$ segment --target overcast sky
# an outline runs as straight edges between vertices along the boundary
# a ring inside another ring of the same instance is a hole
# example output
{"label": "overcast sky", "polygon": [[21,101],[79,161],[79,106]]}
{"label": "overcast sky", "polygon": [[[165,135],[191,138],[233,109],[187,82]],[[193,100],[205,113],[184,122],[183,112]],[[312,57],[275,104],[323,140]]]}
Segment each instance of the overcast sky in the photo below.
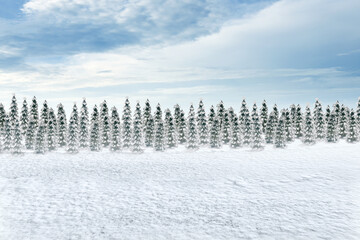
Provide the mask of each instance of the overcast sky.
{"label": "overcast sky", "polygon": [[110,105],[122,106],[127,95],[134,104],[138,99],[142,104],[148,97],[153,105],[160,101],[167,108],[179,102],[185,108],[203,98],[207,106],[223,100],[227,106],[239,107],[244,96],[250,104],[267,99],[269,103],[284,106],[294,103],[312,104],[317,96],[325,105],[339,100],[353,108],[360,94],[360,0],[258,0],[241,1],[237,0],[37,0],[0,0],[0,101],[8,106],[13,92],[21,102],[24,96],[29,99],[35,94],[41,102],[46,99],[54,108],[59,101],[69,106],[74,102],[80,102],[85,96],[91,105],[106,99]]}

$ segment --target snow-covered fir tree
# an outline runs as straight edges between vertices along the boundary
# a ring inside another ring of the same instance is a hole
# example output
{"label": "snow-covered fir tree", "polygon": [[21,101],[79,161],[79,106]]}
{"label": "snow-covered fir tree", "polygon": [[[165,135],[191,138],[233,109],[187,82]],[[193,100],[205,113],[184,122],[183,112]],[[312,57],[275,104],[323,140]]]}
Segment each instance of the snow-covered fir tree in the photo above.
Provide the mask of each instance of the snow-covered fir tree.
{"label": "snow-covered fir tree", "polygon": [[297,117],[297,111],[296,111],[297,109],[295,105],[293,103],[290,107],[290,115],[293,127],[293,129],[295,129],[295,125]]}
{"label": "snow-covered fir tree", "polygon": [[352,143],[357,142],[359,139],[359,132],[357,127],[356,114],[354,110],[352,109],[350,112],[348,120],[348,125],[347,130],[348,128],[347,136],[346,140],[348,141],[346,142]]}
{"label": "snow-covered fir tree", "polygon": [[199,143],[200,145],[204,145],[208,143],[208,128],[207,123],[206,114],[203,102],[204,101],[200,100],[197,112],[197,118],[196,116],[198,130],[199,136]]}
{"label": "snow-covered fir tree", "polygon": [[172,148],[176,147],[177,143],[176,134],[175,124],[170,110],[168,109],[166,109],[165,114],[165,137],[166,147],[168,148]]}
{"label": "snow-covered fir tree", "polygon": [[4,130],[5,121],[6,113],[5,109],[2,103],[0,103],[0,137],[3,134]]}
{"label": "snow-covered fir tree", "polygon": [[207,120],[207,123],[209,127],[209,132],[212,126],[212,124],[216,116],[215,110],[213,105],[211,105]]}
{"label": "snow-covered fir tree", "polygon": [[229,115],[226,109],[223,114],[223,121],[221,130],[222,138],[222,143],[224,144],[228,144],[230,142],[231,138],[231,123]]}
{"label": "snow-covered fir tree", "polygon": [[153,117],[151,111],[151,106],[149,100],[147,100],[145,104],[144,110],[143,113],[143,118],[144,134],[144,138],[145,146],[147,147],[151,147],[153,146],[154,132],[154,122]]}
{"label": "snow-covered fir tree", "polygon": [[154,149],[157,151],[163,151],[165,150],[164,133],[164,126],[163,121],[161,118],[157,120],[155,126],[154,146]]}
{"label": "snow-covered fir tree", "polygon": [[303,135],[303,115],[301,110],[301,106],[299,105],[297,105],[296,110],[295,122],[294,129],[294,134],[296,138],[301,138]]}
{"label": "snow-covered fir tree", "polygon": [[241,132],[238,119],[237,116],[235,116],[232,122],[231,132],[231,136],[230,147],[235,148],[237,148],[241,146],[242,144]]}
{"label": "snow-covered fir tree", "polygon": [[65,111],[63,105],[60,103],[58,106],[57,116],[58,132],[57,140],[58,140],[59,147],[63,147],[67,145],[67,120]]}
{"label": "snow-covered fir tree", "polygon": [[271,112],[268,118],[268,119],[265,132],[265,139],[266,143],[270,144],[274,143],[274,139],[275,131],[277,126],[275,118],[275,113],[273,112]]}
{"label": "snow-covered fir tree", "polygon": [[268,114],[268,109],[266,100],[264,100],[260,109],[260,118],[263,132],[265,133],[266,128],[267,124]]}
{"label": "snow-covered fir tree", "polygon": [[224,119],[225,109],[223,101],[219,101],[221,102],[217,105],[217,117],[219,122],[219,126],[221,130],[223,127],[223,123]]}
{"label": "snow-covered fir tree", "polygon": [[279,119],[279,112],[277,104],[274,104],[272,112],[273,112],[275,121],[276,123],[276,125]]}
{"label": "snow-covered fir tree", "polygon": [[101,104],[100,113],[101,131],[101,141],[102,147],[108,147],[110,144],[110,120],[108,106],[106,101],[104,100],[105,101]]}
{"label": "snow-covered fir tree", "polygon": [[262,132],[261,125],[261,121],[259,116],[256,110],[253,112],[252,121],[252,132],[251,130],[252,140],[251,145],[252,149],[260,149],[264,147],[263,144]]}
{"label": "snow-covered fir tree", "polygon": [[23,149],[22,140],[22,138],[21,127],[18,119],[15,119],[14,128],[12,134],[12,150],[11,150],[13,154],[21,154]]}
{"label": "snow-covered fir tree", "polygon": [[286,133],[285,128],[286,116],[285,114],[281,116],[276,127],[274,141],[274,146],[277,148],[284,148],[286,145]]}
{"label": "snow-covered fir tree", "polygon": [[45,153],[47,148],[46,143],[46,126],[44,122],[45,121],[40,120],[39,123],[36,134],[35,139],[35,153],[42,154],[44,154]]}
{"label": "snow-covered fir tree", "polygon": [[307,106],[305,110],[305,114],[303,122],[303,137],[302,139],[303,143],[308,144],[313,144],[315,143],[314,130],[313,117],[312,119],[311,111],[309,106]]}
{"label": "snow-covered fir tree", "polygon": [[116,152],[114,151],[119,151],[121,148],[121,137],[120,118],[117,110],[114,106],[111,110],[111,135],[110,146],[110,150]]}
{"label": "snow-covered fir tree", "polygon": [[340,114],[341,107],[339,101],[335,101],[337,102],[333,105],[333,111],[335,114],[336,120],[336,124],[340,123],[339,122]]}
{"label": "snow-covered fir tree", "polygon": [[291,114],[289,110],[287,108],[285,111],[285,116],[283,121],[284,121],[285,134],[285,138],[286,142],[290,142],[294,141],[293,126],[292,120],[291,118]]}
{"label": "snow-covered fir tree", "polygon": [[327,105],[325,112],[325,126],[329,121],[331,113],[331,109],[329,105]]}
{"label": "snow-covered fir tree", "polygon": [[143,150],[142,146],[143,147],[142,128],[142,122],[141,107],[139,103],[137,103],[134,114],[133,125],[132,144],[132,151],[135,152],[142,152]]}
{"label": "snow-covered fir tree", "polygon": [[67,148],[67,152],[72,153],[76,153],[79,151],[78,126],[76,118],[77,118],[76,113],[75,115],[74,110],[70,117],[68,129],[68,140],[67,138],[68,143]]}
{"label": "snow-covered fir tree", "polygon": [[254,116],[257,112],[257,106],[255,102],[253,105],[253,106],[251,114],[251,119],[253,122]]}
{"label": "snow-covered fir tree", "polygon": [[49,114],[47,126],[47,137],[46,135],[47,141],[47,146],[49,151],[51,151],[56,150],[57,146],[57,123],[55,114],[53,109],[51,108],[49,108]]}
{"label": "snow-covered fir tree", "polygon": [[155,124],[156,124],[161,121],[163,121],[162,110],[160,104],[161,103],[158,103],[155,110],[154,116],[154,120]]}
{"label": "snow-covered fir tree", "polygon": [[97,107],[97,105],[95,105],[93,109],[93,111],[91,117],[90,137],[90,141],[89,146],[91,151],[100,151],[101,147],[100,130],[100,116],[99,111]]}
{"label": "snow-covered fir tree", "polygon": [[245,115],[249,113],[249,111],[247,107],[247,104],[245,99],[243,99],[240,109],[239,116],[239,123],[241,128],[243,128],[244,124],[244,121]]}
{"label": "snow-covered fir tree", "polygon": [[252,143],[252,124],[250,114],[248,109],[246,107],[244,111],[244,112],[241,113],[242,117],[242,123],[241,128],[243,139],[243,145],[248,146]]}
{"label": "snow-covered fir tree", "polygon": [[37,132],[37,127],[38,125],[37,120],[35,120],[33,115],[30,115],[29,120],[28,126],[27,129],[25,136],[25,145],[26,149],[32,149],[34,148],[36,132]]}
{"label": "snow-covered fir tree", "polygon": [[230,123],[230,126],[232,126],[233,122],[235,117],[237,117],[235,112],[233,108],[231,107],[229,107],[227,111]]}
{"label": "snow-covered fir tree", "polygon": [[178,131],[178,140],[179,144],[185,144],[187,142],[186,133],[187,129],[187,125],[185,117],[185,114],[183,110],[181,110],[180,113],[180,121]]}
{"label": "snow-covered fir tree", "polygon": [[6,115],[5,118],[3,138],[3,150],[6,151],[10,151],[12,147],[12,127],[9,115]]}
{"label": "snow-covered fir tree", "polygon": [[21,131],[22,135],[25,135],[29,120],[29,114],[28,105],[26,99],[24,99],[23,102],[21,110],[20,119],[20,123]]}
{"label": "snow-covered fir tree", "polygon": [[343,104],[340,109],[338,125],[338,133],[340,138],[342,139],[346,138],[347,133],[348,115],[346,109],[346,108]]}
{"label": "snow-covered fir tree", "polygon": [[329,119],[327,123],[326,134],[326,138],[327,142],[337,142],[338,138],[337,125],[337,115],[335,111],[332,111],[330,115]]}
{"label": "snow-covered fir tree", "polygon": [[209,141],[211,149],[212,148],[220,148],[221,146],[221,135],[220,130],[219,121],[217,117],[218,116],[214,116],[213,120],[210,122],[212,123],[210,127],[210,141]]}
{"label": "snow-covered fir tree", "polygon": [[195,113],[193,105],[191,105],[190,108],[188,116],[188,120],[187,137],[187,148],[191,149],[195,149],[198,148],[198,137],[196,124]]}
{"label": "snow-covered fir tree", "polygon": [[46,100],[45,100],[42,107],[40,116],[40,120],[44,122],[45,125],[47,125],[48,119],[48,114],[49,108]]}
{"label": "snow-covered fir tree", "polygon": [[322,108],[322,106],[318,99],[316,99],[316,101],[314,111],[314,120],[315,134],[315,138],[319,140],[321,140],[325,138],[325,125],[326,127],[325,117]]}
{"label": "snow-covered fir tree", "polygon": [[177,132],[178,130],[180,125],[180,121],[181,109],[179,105],[180,104],[176,104],[175,106],[174,104],[174,121],[176,129]]}
{"label": "snow-covered fir tree", "polygon": [[34,96],[31,103],[30,110],[30,114],[29,119],[31,115],[33,119],[33,120],[35,124],[35,130],[38,126],[39,117],[38,106],[38,105],[36,97]]}
{"label": "snow-covered fir tree", "polygon": [[83,100],[80,112],[79,125],[79,147],[82,148],[87,148],[89,144],[89,113],[87,104],[86,99],[83,99]]}
{"label": "snow-covered fir tree", "polygon": [[122,127],[122,143],[123,148],[130,148],[132,144],[132,138],[131,123],[132,125],[131,112],[130,103],[128,99],[128,97],[125,101],[125,104],[123,109],[122,122],[123,126]]}
{"label": "snow-covered fir tree", "polygon": [[15,95],[13,95],[10,107],[9,113],[9,117],[10,123],[12,127],[13,128],[15,124],[16,119],[18,119],[18,108],[17,101]]}

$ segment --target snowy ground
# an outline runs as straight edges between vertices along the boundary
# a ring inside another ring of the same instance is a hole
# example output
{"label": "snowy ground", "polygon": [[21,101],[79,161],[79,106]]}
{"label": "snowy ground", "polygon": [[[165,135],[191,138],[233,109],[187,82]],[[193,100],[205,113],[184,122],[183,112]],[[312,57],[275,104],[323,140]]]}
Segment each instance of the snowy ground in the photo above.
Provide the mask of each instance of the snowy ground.
{"label": "snowy ground", "polygon": [[30,153],[17,157],[7,154],[0,154],[0,239],[201,239],[360,239],[360,143],[354,145],[345,143],[329,144],[321,143],[314,146],[305,146],[299,143],[294,143],[284,150],[274,149],[269,146],[263,151],[255,152],[245,148],[234,150],[224,148],[219,150],[204,149],[194,152],[181,149],[159,153],[149,151],[144,154],[119,153],[115,154],[107,152],[94,153],[86,152],[75,155],[70,155],[62,152],[37,155]]}

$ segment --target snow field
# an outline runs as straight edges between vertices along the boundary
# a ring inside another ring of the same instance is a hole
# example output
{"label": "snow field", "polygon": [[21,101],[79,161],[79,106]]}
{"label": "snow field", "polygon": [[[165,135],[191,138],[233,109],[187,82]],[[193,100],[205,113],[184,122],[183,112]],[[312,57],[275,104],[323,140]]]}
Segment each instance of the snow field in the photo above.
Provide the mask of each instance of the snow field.
{"label": "snow field", "polygon": [[200,149],[196,151],[190,151],[182,147],[164,152],[155,152],[151,149],[142,154],[135,154],[128,152],[112,153],[107,151],[99,152],[81,152],[75,155],[69,154],[60,150],[42,155],[27,153],[19,157],[8,154],[0,154],[0,239],[266,239],[360,239],[360,145],[342,142],[334,144],[320,143],[309,147],[295,141],[285,149],[275,149],[267,144],[264,151],[253,151],[248,148],[232,149],[225,146],[221,149]]}

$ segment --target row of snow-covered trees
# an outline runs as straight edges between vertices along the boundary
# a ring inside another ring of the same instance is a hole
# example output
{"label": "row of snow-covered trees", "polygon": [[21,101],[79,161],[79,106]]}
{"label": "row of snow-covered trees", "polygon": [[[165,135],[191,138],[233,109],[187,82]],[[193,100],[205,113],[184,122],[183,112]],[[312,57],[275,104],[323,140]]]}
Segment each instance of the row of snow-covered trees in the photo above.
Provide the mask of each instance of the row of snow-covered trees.
{"label": "row of snow-covered trees", "polygon": [[8,113],[0,103],[0,150],[4,152],[21,153],[26,149],[33,150],[37,153],[43,153],[61,148],[65,148],[69,153],[76,153],[81,149],[89,149],[93,151],[99,151],[104,148],[108,148],[112,151],[128,149],[134,152],[141,152],[146,148],[154,148],[157,152],[183,145],[190,149],[196,149],[202,146],[214,148],[219,148],[223,145],[228,145],[233,148],[245,146],[260,150],[266,144],[272,144],[278,148],[282,148],[296,139],[301,139],[304,144],[313,144],[318,141],[336,142],[340,139],[344,139],[348,142],[353,143],[359,141],[360,123],[360,98],[355,111],[337,102],[332,107],[327,106],[325,110],[317,99],[312,111],[308,105],[303,112],[300,105],[292,105],[288,108],[279,110],[276,104],[270,111],[265,100],[259,110],[255,103],[250,110],[243,99],[238,115],[232,107],[226,109],[222,101],[216,107],[212,106],[207,114],[204,105],[201,100],[196,111],[192,104],[186,117],[184,110],[178,105],[174,105],[174,111],[167,109],[163,112],[159,103],[153,113],[149,100],[143,108],[137,103],[133,114],[127,98],[121,115],[115,107],[109,108],[105,100],[99,107],[95,105],[90,114],[85,98],[79,110],[75,103],[68,121],[63,105],[59,104],[55,112],[45,101],[40,110],[35,96],[29,106],[25,99],[20,110],[14,95]]}

